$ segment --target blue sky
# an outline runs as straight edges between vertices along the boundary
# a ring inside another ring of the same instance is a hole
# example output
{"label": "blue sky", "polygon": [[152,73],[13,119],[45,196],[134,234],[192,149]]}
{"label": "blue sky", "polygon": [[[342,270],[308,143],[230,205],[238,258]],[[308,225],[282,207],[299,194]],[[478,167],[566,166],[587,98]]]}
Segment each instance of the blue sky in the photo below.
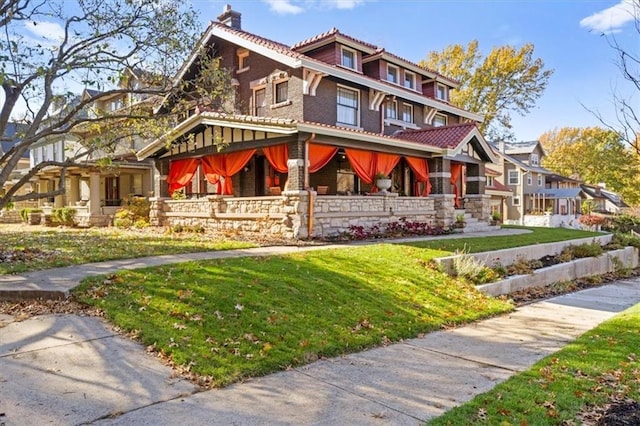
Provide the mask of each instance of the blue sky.
{"label": "blue sky", "polygon": [[[199,11],[204,25],[218,16],[227,2],[242,15],[242,25],[244,30],[290,45],[336,26],[342,32],[385,48],[389,51],[414,62],[424,59],[429,51],[442,49],[451,43],[465,44],[476,38],[483,52],[488,52],[492,47],[507,44],[518,46],[530,42],[535,45],[535,56],[543,59],[547,68],[555,69],[545,93],[531,112],[523,118],[514,113],[513,120],[516,140],[531,140],[556,127],[580,127],[600,125],[599,121],[581,105],[598,111],[609,120],[614,120],[615,114],[611,100],[614,91],[631,94],[634,89],[623,78],[615,62],[615,54],[602,33],[615,37],[622,44],[640,49],[640,36],[631,23],[630,0],[564,0],[505,0],[499,1],[445,0],[242,0],[230,1],[191,0]],[[637,95],[634,100],[640,110],[640,99]]]}

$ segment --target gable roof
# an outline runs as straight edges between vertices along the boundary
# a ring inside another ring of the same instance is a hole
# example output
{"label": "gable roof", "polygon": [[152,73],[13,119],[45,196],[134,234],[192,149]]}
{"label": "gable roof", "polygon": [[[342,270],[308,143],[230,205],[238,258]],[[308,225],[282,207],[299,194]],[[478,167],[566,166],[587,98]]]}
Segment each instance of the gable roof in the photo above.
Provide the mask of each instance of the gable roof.
{"label": "gable roof", "polygon": [[[13,146],[21,141],[20,133],[25,131],[28,125],[21,123],[9,122],[2,137],[0,137],[0,154],[3,154],[9,151]],[[25,152],[21,156],[21,158],[29,158],[29,150],[25,150]]]}
{"label": "gable roof", "polygon": [[523,170],[529,172],[533,172],[542,174],[547,175],[554,174],[549,170],[540,166],[532,166],[508,154],[501,152],[497,149],[497,154],[503,158],[506,162],[510,163]]}
{"label": "gable roof", "polygon": [[538,146],[543,155],[546,155],[546,153],[539,141],[535,140],[535,141],[508,142],[504,142],[505,148],[505,153],[510,155],[525,154],[530,154],[534,152]]}
{"label": "gable roof", "polygon": [[619,195],[615,193],[604,188],[598,186],[585,184],[581,184],[580,186],[584,192],[593,198],[603,199],[607,200],[616,206],[621,208],[630,207],[622,199]]}
{"label": "gable roof", "polygon": [[393,137],[445,149],[450,156],[459,154],[465,145],[475,140],[478,146],[476,148],[483,152],[485,159],[495,163],[496,158],[490,145],[484,140],[475,123],[463,123],[453,125],[436,127],[427,129],[411,130],[400,131],[394,134]]}
{"label": "gable roof", "polygon": [[387,51],[383,48],[341,32],[340,30],[335,27],[328,31],[311,37],[295,44],[291,48],[292,50],[303,53],[330,43],[335,42],[363,51],[365,54],[362,59],[363,63],[376,58],[383,58],[389,61],[411,69],[424,75],[433,80],[443,81],[456,88],[459,87],[459,82],[418,64]]}
{"label": "gable roof", "polygon": [[174,77],[174,84],[178,84],[196,62],[202,48],[211,44],[215,37],[259,54],[292,68],[303,68],[315,71],[321,74],[329,75],[385,93],[398,96],[405,99],[478,122],[482,122],[485,118],[479,114],[467,111],[440,100],[428,97],[416,91],[385,81],[372,78],[356,71],[315,59],[293,49],[286,45],[218,22],[212,21],[196,45],[191,54]]}

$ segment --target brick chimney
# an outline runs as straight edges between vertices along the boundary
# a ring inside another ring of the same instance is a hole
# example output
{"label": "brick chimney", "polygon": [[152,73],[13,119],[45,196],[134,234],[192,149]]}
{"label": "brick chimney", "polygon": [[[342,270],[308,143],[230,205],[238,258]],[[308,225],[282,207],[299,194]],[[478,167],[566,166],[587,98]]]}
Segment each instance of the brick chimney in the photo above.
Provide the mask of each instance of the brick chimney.
{"label": "brick chimney", "polygon": [[241,14],[238,12],[232,10],[231,5],[227,4],[225,6],[222,14],[217,17],[219,22],[237,30],[241,30]]}

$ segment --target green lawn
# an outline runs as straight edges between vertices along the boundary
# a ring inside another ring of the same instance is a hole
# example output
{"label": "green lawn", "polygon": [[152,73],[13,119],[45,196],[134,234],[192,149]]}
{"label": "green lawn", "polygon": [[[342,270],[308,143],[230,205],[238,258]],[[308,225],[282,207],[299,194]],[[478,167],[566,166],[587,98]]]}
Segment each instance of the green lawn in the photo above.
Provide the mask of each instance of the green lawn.
{"label": "green lawn", "polygon": [[156,255],[185,253],[214,250],[224,250],[257,246],[251,243],[227,240],[213,239],[210,235],[189,233],[165,233],[163,229],[147,229],[140,231],[128,231],[115,228],[96,228],[86,229],[64,228],[40,228],[36,231],[16,226],[0,225],[0,274],[18,273],[27,271],[109,260],[142,257]]}
{"label": "green lawn", "polygon": [[473,253],[531,245],[583,238],[595,237],[604,234],[594,232],[561,228],[524,227],[516,226],[503,226],[503,228],[512,229],[525,229],[533,232],[514,235],[497,236],[482,238],[459,238],[435,240],[427,240],[409,243],[408,244],[419,247],[436,249],[446,251],[454,252],[457,250],[465,250],[465,252]]}
{"label": "green lawn", "polygon": [[513,306],[505,301],[484,296],[470,284],[458,281],[432,268],[430,260],[448,253],[403,245],[381,244],[369,246],[307,252],[301,254],[264,258],[242,258],[183,264],[124,272],[108,277],[89,279],[74,293],[80,300],[103,309],[108,319],[166,356],[178,365],[200,376],[207,385],[222,386],[248,377],[261,375],[310,362],[322,357],[330,357],[416,336],[449,325],[467,322],[509,311]]}
{"label": "green lawn", "polygon": [[578,416],[583,411],[588,412],[597,406],[603,406],[613,401],[640,401],[640,303],[584,335],[560,351],[540,361],[527,371],[512,377],[489,392],[477,396],[470,402],[451,410],[444,415],[432,421],[428,425],[538,425],[582,424]]}

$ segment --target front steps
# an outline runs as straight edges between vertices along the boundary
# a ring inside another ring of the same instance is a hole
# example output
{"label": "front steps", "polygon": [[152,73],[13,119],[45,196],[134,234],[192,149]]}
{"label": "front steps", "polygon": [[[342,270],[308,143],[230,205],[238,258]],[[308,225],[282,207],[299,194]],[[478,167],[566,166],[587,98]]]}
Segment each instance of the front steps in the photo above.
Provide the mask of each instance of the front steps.
{"label": "front steps", "polygon": [[463,233],[485,232],[494,231],[492,230],[500,229],[500,225],[490,225],[487,220],[479,220],[463,210],[456,210],[456,217],[460,214],[464,215],[465,226],[459,231]]}

